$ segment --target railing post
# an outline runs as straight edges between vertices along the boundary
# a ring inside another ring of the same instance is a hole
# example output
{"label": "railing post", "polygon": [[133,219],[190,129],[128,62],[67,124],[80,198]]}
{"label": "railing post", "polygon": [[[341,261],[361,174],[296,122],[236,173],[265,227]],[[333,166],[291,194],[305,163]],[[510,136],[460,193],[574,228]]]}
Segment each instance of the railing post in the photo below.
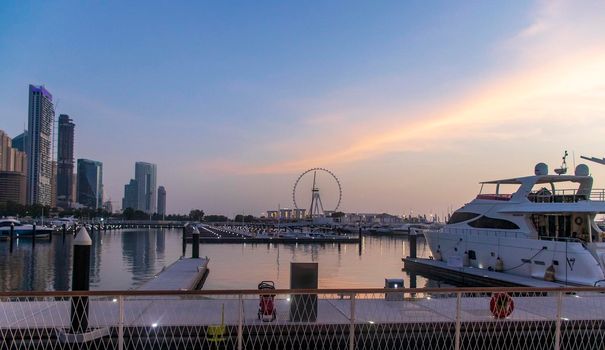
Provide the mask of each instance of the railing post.
{"label": "railing post", "polygon": [[557,294],[556,318],[555,340],[554,349],[555,350],[559,350],[560,348],[561,329],[562,311],[562,298],[563,294],[560,290]]}
{"label": "railing post", "polygon": [[455,334],[455,350],[459,350],[460,348],[461,326],[461,293],[457,291],[456,296],[456,313]]}
{"label": "railing post", "polygon": [[349,339],[349,350],[354,350],[355,348],[355,320],[356,294],[352,292],[350,299],[350,318]]}
{"label": "railing post", "polygon": [[118,350],[123,350],[124,348],[124,296],[120,295],[118,298],[119,311],[118,330]]}
{"label": "railing post", "polygon": [[238,350],[242,350],[243,348],[243,299],[242,294],[239,294],[239,305],[238,309],[239,309],[238,323],[238,327],[237,342]]}

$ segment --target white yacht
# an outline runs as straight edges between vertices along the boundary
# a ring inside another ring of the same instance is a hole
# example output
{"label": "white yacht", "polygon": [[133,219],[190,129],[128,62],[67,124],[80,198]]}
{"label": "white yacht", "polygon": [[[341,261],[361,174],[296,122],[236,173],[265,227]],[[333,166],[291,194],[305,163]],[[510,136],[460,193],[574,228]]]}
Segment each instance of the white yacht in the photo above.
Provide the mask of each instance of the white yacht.
{"label": "white yacht", "polygon": [[[592,189],[593,180],[586,165],[577,165],[574,175],[550,175],[546,164],[540,162],[535,168],[535,175],[494,181],[482,182],[480,192],[475,199],[456,211],[451,217],[446,226],[440,229],[428,229],[423,232],[435,259],[445,261],[451,266],[470,266],[524,276],[580,285],[605,285],[605,243],[602,231],[594,220],[597,215],[605,212],[605,190]],[[557,169],[555,173],[566,173],[561,169]]]}
{"label": "white yacht", "polygon": [[[19,220],[12,218],[7,218],[5,219],[0,219],[0,236],[2,236],[2,239],[8,239],[10,236],[10,231],[11,225],[14,225],[14,232],[15,238],[31,238],[33,234],[33,225],[27,224],[22,224]],[[42,226],[36,226],[36,238],[46,238],[52,233],[53,229],[48,227]]]}

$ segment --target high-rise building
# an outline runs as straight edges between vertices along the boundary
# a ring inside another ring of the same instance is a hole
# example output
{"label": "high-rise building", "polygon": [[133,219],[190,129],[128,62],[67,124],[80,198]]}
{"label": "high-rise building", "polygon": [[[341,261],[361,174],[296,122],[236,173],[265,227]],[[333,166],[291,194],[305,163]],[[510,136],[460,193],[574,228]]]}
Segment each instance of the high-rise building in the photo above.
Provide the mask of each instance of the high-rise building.
{"label": "high-rise building", "polygon": [[6,206],[8,202],[13,202],[19,204],[26,204],[26,181],[27,159],[25,153],[12,147],[12,141],[4,131],[0,130],[0,207]]}
{"label": "high-rise building", "polygon": [[53,158],[52,153],[54,110],[52,99],[52,95],[42,86],[29,85],[28,135],[26,149],[27,149],[28,169],[27,200],[28,204],[39,204],[51,206],[52,202],[52,187],[53,177],[52,162]]}
{"label": "high-rise building", "polygon": [[166,191],[164,187],[159,185],[158,189],[157,194],[158,201],[157,199],[157,213],[162,216],[166,215]]}
{"label": "high-rise building", "polygon": [[58,141],[57,164],[57,203],[59,207],[68,208],[72,206],[73,192],[72,194],[73,182],[74,158],[74,131],[75,125],[68,115],[62,114],[59,116],[58,129]]}
{"label": "high-rise building", "polygon": [[122,210],[129,208],[133,209],[137,209],[138,193],[138,185],[136,180],[131,179],[129,184],[124,185],[124,196],[122,202]]}
{"label": "high-rise building", "polygon": [[77,175],[78,179],[77,194],[77,199],[78,203],[87,207],[94,209],[102,208],[103,202],[103,181],[102,179],[103,171],[101,162],[87,159],[77,159]]}
{"label": "high-rise building", "polygon": [[13,148],[25,153],[27,152],[27,131],[24,131],[24,132],[20,134],[12,139],[12,148]]}
{"label": "high-rise building", "polygon": [[156,212],[156,184],[157,168],[155,164],[143,162],[135,162],[135,179],[137,182],[137,209],[150,214]]}

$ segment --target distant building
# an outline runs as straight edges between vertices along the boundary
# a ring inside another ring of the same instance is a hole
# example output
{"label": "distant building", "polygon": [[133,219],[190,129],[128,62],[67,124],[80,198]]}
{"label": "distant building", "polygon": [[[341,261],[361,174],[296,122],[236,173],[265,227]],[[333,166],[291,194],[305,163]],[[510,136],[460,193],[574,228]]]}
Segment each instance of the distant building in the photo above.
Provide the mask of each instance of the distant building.
{"label": "distant building", "polygon": [[72,206],[74,196],[72,191],[73,187],[74,153],[74,131],[75,125],[68,115],[62,114],[59,116],[58,129],[58,140],[57,163],[57,206],[64,208],[68,208]]}
{"label": "distant building", "polygon": [[28,133],[28,138],[26,147],[28,163],[28,177],[27,200],[28,204],[33,204],[52,205],[52,184],[53,180],[52,167],[52,152],[54,113],[54,107],[52,101],[52,95],[42,86],[29,85]]}
{"label": "distant building", "polygon": [[101,162],[85,159],[77,159],[77,176],[78,180],[77,193],[77,200],[79,204],[94,209],[102,208],[103,200],[103,182],[102,175],[103,171]]}
{"label": "distant building", "polygon": [[103,209],[108,212],[111,213],[113,213],[113,206],[111,201],[105,201],[103,204]]}
{"label": "distant building", "polygon": [[138,185],[137,180],[131,179],[129,183],[124,186],[124,196],[122,202],[122,210],[127,209],[125,208],[137,209],[138,193]]}
{"label": "distant building", "polygon": [[155,164],[143,162],[135,162],[135,179],[137,182],[137,209],[150,214],[156,212],[156,184],[157,168]]}
{"label": "distant building", "polygon": [[10,201],[18,204],[25,205],[26,203],[26,175],[23,173],[10,171],[0,171],[0,208],[5,207]]}
{"label": "distant building", "polygon": [[0,130],[0,207],[4,207],[8,202],[12,202],[24,205],[26,202],[26,195],[27,189],[26,184],[27,162],[27,158],[25,153],[12,147],[12,141],[4,131]]}
{"label": "distant building", "polygon": [[165,216],[166,214],[166,191],[164,187],[159,185],[158,190],[157,213],[160,215]]}
{"label": "distant building", "polygon": [[22,152],[26,153],[27,145],[27,131],[24,131],[24,132],[20,134],[12,139],[12,148],[16,149]]}

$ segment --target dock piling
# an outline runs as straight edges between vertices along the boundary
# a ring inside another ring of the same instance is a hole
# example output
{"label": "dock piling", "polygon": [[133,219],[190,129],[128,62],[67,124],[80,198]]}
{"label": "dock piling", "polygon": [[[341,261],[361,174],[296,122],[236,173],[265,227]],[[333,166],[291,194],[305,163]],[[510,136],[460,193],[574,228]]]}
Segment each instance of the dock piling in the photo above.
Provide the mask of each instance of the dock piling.
{"label": "dock piling", "polygon": [[192,239],[193,237],[192,244],[192,258],[197,259],[199,258],[199,243],[200,233],[198,229],[194,227],[192,234]]}
{"label": "dock piling", "polygon": [[63,224],[62,225],[62,241],[63,245],[65,243],[67,228],[65,223]]}
{"label": "dock piling", "polygon": [[186,253],[186,226],[183,226],[182,231],[182,256],[184,257]]}
{"label": "dock piling", "polygon": [[[92,241],[85,227],[82,227],[75,237],[73,242],[74,248],[72,275],[72,291],[89,291],[90,254]],[[83,333],[87,331],[88,327],[88,296],[78,296],[71,299],[71,329],[72,333]]]}
{"label": "dock piling", "polygon": [[9,252],[11,253],[13,252],[14,238],[14,223],[11,223],[10,230],[10,239]]}
{"label": "dock piling", "polygon": [[32,237],[32,249],[36,248],[35,247],[36,239],[36,223],[33,224]]}
{"label": "dock piling", "polygon": [[410,253],[410,257],[412,258],[416,258],[417,256],[417,232],[415,229],[411,229],[409,235]]}

